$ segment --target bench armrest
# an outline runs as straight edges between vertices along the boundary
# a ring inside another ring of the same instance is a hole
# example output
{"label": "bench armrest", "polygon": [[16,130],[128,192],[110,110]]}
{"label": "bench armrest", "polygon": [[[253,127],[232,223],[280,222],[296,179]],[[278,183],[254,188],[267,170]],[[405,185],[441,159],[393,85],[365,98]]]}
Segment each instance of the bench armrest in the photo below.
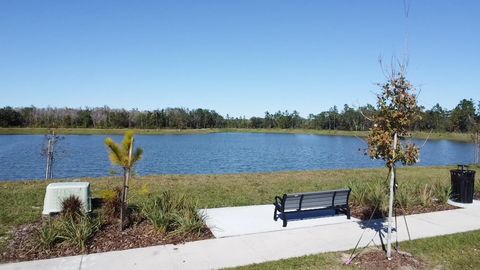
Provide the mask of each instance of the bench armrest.
{"label": "bench armrest", "polygon": [[283,199],[281,197],[277,196],[275,196],[275,200],[274,204],[277,208],[279,210],[283,211]]}

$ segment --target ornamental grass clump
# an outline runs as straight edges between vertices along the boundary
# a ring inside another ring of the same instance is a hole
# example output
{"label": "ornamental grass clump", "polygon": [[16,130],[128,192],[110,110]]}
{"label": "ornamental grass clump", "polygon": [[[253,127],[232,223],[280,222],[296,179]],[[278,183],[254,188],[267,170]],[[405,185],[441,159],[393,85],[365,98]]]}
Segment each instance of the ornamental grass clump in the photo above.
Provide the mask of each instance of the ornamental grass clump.
{"label": "ornamental grass clump", "polygon": [[86,244],[100,228],[102,226],[102,222],[100,218],[96,218],[83,215],[78,215],[76,216],[71,216],[65,217],[59,220],[59,232],[58,237],[65,244],[77,247],[83,252],[86,248]]}
{"label": "ornamental grass clump", "polygon": [[451,185],[443,182],[438,181],[440,182],[436,182],[433,187],[434,198],[437,204],[446,204],[450,198],[451,192]]}
{"label": "ornamental grass clump", "polygon": [[178,194],[171,191],[165,191],[158,195],[151,195],[140,203],[140,210],[142,215],[151,222],[154,227],[161,233],[186,234],[193,234],[200,233],[204,226],[204,217],[197,212],[197,203],[193,200],[183,194]]}
{"label": "ornamental grass clump", "polygon": [[93,217],[88,215],[78,214],[73,215],[63,215],[56,218],[50,218],[42,224],[42,227],[38,230],[37,237],[38,245],[42,248],[48,250],[59,244],[77,248],[84,252],[86,248],[87,243],[101,227],[103,224],[103,219],[100,217]]}
{"label": "ornamental grass clump", "polygon": [[65,199],[61,201],[62,209],[61,214],[65,216],[73,216],[82,215],[82,208],[83,204],[79,197],[74,195],[71,195]]}
{"label": "ornamental grass clump", "polygon": [[99,217],[94,217],[82,211],[82,201],[76,196],[72,195],[62,201],[62,208],[61,215],[57,217],[49,217],[38,231],[37,239],[39,246],[45,249],[50,249],[56,245],[60,244],[78,248],[83,252],[85,251],[87,243],[101,227],[103,224],[103,218]]}
{"label": "ornamental grass clump", "polygon": [[37,236],[37,240],[41,248],[49,250],[50,249],[56,244],[59,242],[59,232],[58,227],[56,222],[55,222],[50,218],[47,219],[42,225],[42,226],[38,231]]}

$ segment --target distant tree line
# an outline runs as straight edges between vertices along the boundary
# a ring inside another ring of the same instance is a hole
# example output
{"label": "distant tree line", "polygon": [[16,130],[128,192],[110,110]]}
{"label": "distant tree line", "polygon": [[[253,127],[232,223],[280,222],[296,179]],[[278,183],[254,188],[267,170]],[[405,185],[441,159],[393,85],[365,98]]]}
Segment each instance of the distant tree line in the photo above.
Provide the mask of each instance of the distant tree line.
{"label": "distant tree line", "polygon": [[[374,106],[368,105],[356,108],[345,105],[341,111],[336,106],[318,114],[310,114],[307,118],[301,117],[297,111],[279,111],[275,113],[266,112],[263,117],[250,117],[252,118],[223,116],[213,110],[203,109],[170,108],[154,110],[137,110],[113,109],[108,107],[86,108],[38,108],[33,106],[17,108],[5,107],[0,109],[0,127],[62,128],[125,128],[158,129],[166,128],[181,129],[226,128],[274,128],[289,129],[296,128],[330,130],[351,130],[366,131],[372,126],[369,117],[377,113]],[[437,104],[430,109],[421,108],[421,119],[415,122],[414,130],[423,131],[433,130],[439,132],[443,131],[454,132],[471,132],[480,121],[480,103],[476,104],[472,99],[462,99],[455,108],[449,110]]]}

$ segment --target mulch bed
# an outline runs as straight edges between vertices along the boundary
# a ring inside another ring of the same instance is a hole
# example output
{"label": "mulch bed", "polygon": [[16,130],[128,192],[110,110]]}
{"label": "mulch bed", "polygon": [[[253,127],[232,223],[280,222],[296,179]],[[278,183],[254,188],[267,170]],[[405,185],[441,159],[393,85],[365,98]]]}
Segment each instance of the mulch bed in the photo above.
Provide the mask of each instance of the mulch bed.
{"label": "mulch bed", "polygon": [[213,238],[213,236],[208,228],[205,228],[200,235],[179,235],[175,236],[162,234],[158,233],[151,224],[144,220],[128,228],[121,232],[118,224],[111,223],[103,226],[88,243],[85,251],[82,252],[79,248],[61,244],[55,246],[49,250],[44,249],[38,246],[36,239],[38,230],[43,226],[41,221],[17,227],[12,233],[12,238],[5,252],[0,255],[0,261],[5,262],[14,262],[32,260],[45,259],[59,257],[119,250],[169,244],[177,244],[186,242]]}
{"label": "mulch bed", "polygon": [[373,249],[365,252],[355,257],[351,263],[351,265],[355,266],[361,269],[379,269],[394,270],[401,269],[403,270],[408,269],[412,270],[419,269],[424,269],[428,266],[426,263],[414,257],[409,253],[403,252],[392,251],[392,256],[391,260],[388,260],[384,251],[379,249]]}
{"label": "mulch bed", "polygon": [[[396,215],[408,215],[424,213],[456,209],[459,208],[448,204],[434,204],[428,207],[417,206],[412,208],[405,211],[402,209],[396,209]],[[357,205],[353,205],[351,208],[351,215],[356,218],[363,220],[369,220],[372,215],[373,209]],[[388,216],[388,213],[383,213],[376,211],[373,215],[372,219],[384,218]]]}

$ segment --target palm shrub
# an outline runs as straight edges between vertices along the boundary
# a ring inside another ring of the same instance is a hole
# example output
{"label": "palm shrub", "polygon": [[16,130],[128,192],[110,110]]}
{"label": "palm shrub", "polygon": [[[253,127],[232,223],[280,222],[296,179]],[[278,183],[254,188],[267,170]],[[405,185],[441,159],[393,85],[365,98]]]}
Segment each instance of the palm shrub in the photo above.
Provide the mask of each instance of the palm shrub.
{"label": "palm shrub", "polygon": [[142,157],[143,153],[143,149],[140,148],[134,149],[134,133],[130,131],[125,133],[123,141],[120,145],[114,142],[112,138],[107,138],[105,141],[109,154],[109,157],[113,165],[121,166],[123,170],[123,183],[121,200],[120,215],[120,229],[123,230],[124,226],[125,215],[127,211],[127,203],[128,195],[129,181],[131,177],[134,166]]}

